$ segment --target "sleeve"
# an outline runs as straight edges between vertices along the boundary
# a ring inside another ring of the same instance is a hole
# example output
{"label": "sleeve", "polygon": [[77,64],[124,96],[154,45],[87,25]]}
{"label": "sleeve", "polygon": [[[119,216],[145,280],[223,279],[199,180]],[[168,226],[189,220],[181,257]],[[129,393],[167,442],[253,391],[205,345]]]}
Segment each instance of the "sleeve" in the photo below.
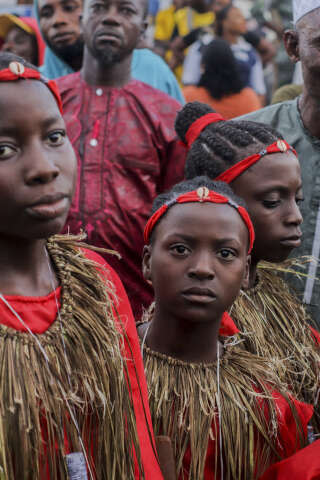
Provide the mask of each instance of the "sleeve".
{"label": "sleeve", "polygon": [[291,479],[298,480],[320,480],[320,440],[317,441],[286,459],[271,466],[259,480],[287,480]]}
{"label": "sleeve", "polygon": [[113,284],[115,295],[116,312],[119,320],[117,327],[123,335],[123,355],[126,360],[131,387],[135,413],[143,466],[146,480],[163,480],[157,457],[150,413],[149,409],[147,387],[141,355],[139,342],[134,319],[129,301],[121,280],[116,273],[106,262],[101,256],[94,252],[86,249],[84,252],[87,258],[96,262],[101,268],[97,268],[100,274]]}
{"label": "sleeve", "polygon": [[262,63],[257,53],[254,52],[255,60],[255,61],[251,69],[250,76],[250,86],[255,90],[258,95],[265,95],[266,93],[266,86],[265,86],[263,70]]}

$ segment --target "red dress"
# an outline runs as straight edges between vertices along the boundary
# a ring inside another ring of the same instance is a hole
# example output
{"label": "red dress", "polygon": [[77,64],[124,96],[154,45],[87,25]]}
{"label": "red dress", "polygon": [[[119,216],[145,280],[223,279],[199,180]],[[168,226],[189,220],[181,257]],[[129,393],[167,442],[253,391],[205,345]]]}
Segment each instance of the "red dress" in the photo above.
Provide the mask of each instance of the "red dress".
{"label": "red dress", "polygon": [[[86,257],[106,267],[108,271],[108,279],[114,286],[117,299],[116,303],[118,316],[122,323],[118,328],[125,331],[123,356],[127,361],[127,366],[130,378],[135,412],[143,465],[145,471],[146,479],[155,480],[161,480],[162,477],[150,438],[149,431],[152,431],[150,414],[148,404],[147,388],[135,324],[129,302],[121,281],[115,272],[106,263],[103,258],[91,251],[84,250]],[[56,297],[60,299],[60,286],[55,291],[44,297],[5,296],[6,299],[34,333],[40,334],[46,331],[53,323],[57,317]],[[1,323],[11,328],[21,331],[27,331],[2,301],[0,301],[0,315]],[[148,426],[145,419],[145,413],[148,421]],[[66,453],[68,453],[68,445],[66,445]]]}
{"label": "red dress", "polygon": [[121,88],[88,85],[82,78],[79,72],[59,78],[57,82],[62,97],[65,121],[68,135],[77,155],[78,163],[78,182],[73,202],[66,225],[66,229],[77,235],[82,227],[87,233],[87,242],[93,245],[118,251],[121,255],[121,261],[115,257],[107,258],[111,265],[118,273],[125,287],[136,319],[140,319],[141,306],[149,307],[153,297],[152,289],[143,279],[141,268],[143,241],[143,230],[148,218],[154,198],[159,194],[183,179],[186,150],[177,140],[174,125],[177,112],[182,106],[176,101],[162,92],[134,79]]}

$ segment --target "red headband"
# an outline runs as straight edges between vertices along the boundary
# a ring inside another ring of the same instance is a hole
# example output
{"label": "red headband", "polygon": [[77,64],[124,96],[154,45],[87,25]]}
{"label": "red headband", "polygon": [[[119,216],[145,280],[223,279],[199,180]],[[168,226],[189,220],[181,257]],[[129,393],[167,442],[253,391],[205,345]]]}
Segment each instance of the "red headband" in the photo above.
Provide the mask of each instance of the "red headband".
{"label": "red headband", "polygon": [[206,187],[199,187],[198,189],[181,195],[172,201],[160,207],[149,219],[144,230],[144,240],[146,244],[148,243],[152,232],[156,224],[168,209],[175,204],[203,202],[209,202],[217,204],[227,204],[236,209],[242,218],[246,225],[249,233],[249,248],[248,253],[250,253],[252,249],[255,237],[254,230],[251,220],[245,208],[236,204],[226,197],[211,190]]}
{"label": "red headband", "polygon": [[222,181],[227,183],[231,183],[234,179],[238,177],[246,170],[251,166],[257,162],[264,156],[268,154],[279,153],[277,152],[284,153],[288,151],[292,151],[297,157],[297,152],[284,140],[278,140],[267,147],[263,150],[257,154],[252,155],[242,160],[225,171],[215,178],[215,181]]}
{"label": "red headband", "polygon": [[11,62],[8,69],[0,70],[0,82],[6,82],[15,81],[21,79],[33,79],[41,81],[46,85],[54,96],[61,114],[63,113],[62,107],[62,103],[58,88],[56,84],[53,80],[48,80],[41,76],[40,72],[36,70],[26,67],[19,62]]}
{"label": "red headband", "polygon": [[188,129],[185,136],[185,143],[189,149],[192,144],[198,137],[205,127],[212,123],[226,120],[218,113],[209,113],[202,116],[193,122]]}

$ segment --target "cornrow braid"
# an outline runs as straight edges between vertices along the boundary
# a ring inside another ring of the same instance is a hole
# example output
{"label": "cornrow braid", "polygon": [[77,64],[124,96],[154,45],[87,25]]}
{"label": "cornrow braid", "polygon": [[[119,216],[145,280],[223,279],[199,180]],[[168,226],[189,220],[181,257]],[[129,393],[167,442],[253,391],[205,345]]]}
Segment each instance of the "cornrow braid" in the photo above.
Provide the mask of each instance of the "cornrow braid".
{"label": "cornrow braid", "polygon": [[[188,180],[197,176],[206,175],[211,179],[215,178],[233,165],[237,163],[248,156],[259,152],[277,140],[284,138],[276,130],[269,126],[257,122],[229,120],[230,121],[221,121],[210,124],[201,132],[199,136],[193,143],[188,151],[185,168],[185,175]],[[192,102],[186,104],[178,114],[176,119],[175,126],[176,131],[181,140],[185,143],[185,136],[192,123],[199,118],[208,113],[214,113],[213,109],[207,105],[199,102]]]}

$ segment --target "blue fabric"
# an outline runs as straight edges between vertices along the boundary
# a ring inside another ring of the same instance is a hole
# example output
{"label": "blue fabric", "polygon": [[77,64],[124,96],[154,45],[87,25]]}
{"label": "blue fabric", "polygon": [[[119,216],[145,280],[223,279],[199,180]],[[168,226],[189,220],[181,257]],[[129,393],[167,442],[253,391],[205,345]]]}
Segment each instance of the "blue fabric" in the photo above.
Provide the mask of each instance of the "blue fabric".
{"label": "blue fabric", "polygon": [[[133,51],[132,68],[132,77],[150,85],[166,93],[181,103],[185,103],[181,90],[173,73],[161,57],[157,55],[149,49],[137,49]],[[72,68],[54,54],[52,50],[47,45],[46,50],[44,63],[40,70],[43,75],[50,79],[54,79],[74,72]],[[38,0],[34,0],[35,15],[39,25],[38,9],[37,6]]]}
{"label": "blue fabric", "polygon": [[159,0],[149,0],[148,8],[148,12],[151,16],[155,17],[159,9]]}

